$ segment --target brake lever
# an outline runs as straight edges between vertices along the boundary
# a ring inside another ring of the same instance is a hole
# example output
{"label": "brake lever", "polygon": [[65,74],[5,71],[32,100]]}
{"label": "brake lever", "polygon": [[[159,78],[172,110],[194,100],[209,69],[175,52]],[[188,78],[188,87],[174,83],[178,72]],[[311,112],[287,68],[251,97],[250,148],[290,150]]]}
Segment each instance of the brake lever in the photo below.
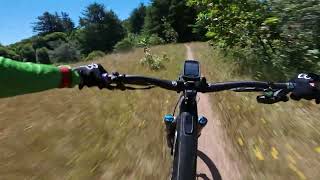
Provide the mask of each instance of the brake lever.
{"label": "brake lever", "polygon": [[289,101],[289,97],[288,99],[287,94],[290,92],[282,89],[274,91],[269,89],[267,89],[264,93],[264,95],[261,95],[257,96],[257,101],[258,103],[267,104],[273,104],[279,102],[285,102]]}

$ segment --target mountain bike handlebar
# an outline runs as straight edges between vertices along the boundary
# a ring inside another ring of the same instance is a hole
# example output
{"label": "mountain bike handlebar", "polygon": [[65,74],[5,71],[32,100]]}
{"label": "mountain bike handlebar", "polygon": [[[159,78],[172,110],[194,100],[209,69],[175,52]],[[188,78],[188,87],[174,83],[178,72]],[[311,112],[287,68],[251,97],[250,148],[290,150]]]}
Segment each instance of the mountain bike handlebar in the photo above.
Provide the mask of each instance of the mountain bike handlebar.
{"label": "mountain bike handlebar", "polygon": [[231,82],[211,83],[207,83],[205,78],[203,78],[199,81],[191,82],[180,80],[173,81],[169,80],[165,80],[157,78],[135,75],[128,75],[116,73],[112,73],[111,75],[105,74],[104,77],[108,83],[107,88],[109,89],[134,90],[135,88],[124,86],[128,85],[149,86],[150,87],[145,89],[150,89],[155,87],[159,87],[165,89],[180,92],[186,90],[195,90],[198,92],[206,93],[209,92],[215,92],[227,90],[232,90],[238,92],[245,92],[264,91],[265,89],[276,90],[285,90],[289,92],[296,86],[292,83],[286,82],[288,83],[276,83],[256,81],[243,81]]}

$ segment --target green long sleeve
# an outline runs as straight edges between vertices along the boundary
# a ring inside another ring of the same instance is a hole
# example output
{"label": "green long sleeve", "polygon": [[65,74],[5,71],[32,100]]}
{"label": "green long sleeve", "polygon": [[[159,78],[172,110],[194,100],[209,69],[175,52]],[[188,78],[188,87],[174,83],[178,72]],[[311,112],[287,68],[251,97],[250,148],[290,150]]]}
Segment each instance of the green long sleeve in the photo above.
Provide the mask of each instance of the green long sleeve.
{"label": "green long sleeve", "polygon": [[[33,63],[28,63],[15,61],[6,58],[0,57],[0,98],[13,96],[31,93],[38,92],[59,87],[62,79],[62,75],[58,67],[50,65],[37,64]],[[77,72],[72,71],[72,83],[71,88],[80,83],[80,78]]]}

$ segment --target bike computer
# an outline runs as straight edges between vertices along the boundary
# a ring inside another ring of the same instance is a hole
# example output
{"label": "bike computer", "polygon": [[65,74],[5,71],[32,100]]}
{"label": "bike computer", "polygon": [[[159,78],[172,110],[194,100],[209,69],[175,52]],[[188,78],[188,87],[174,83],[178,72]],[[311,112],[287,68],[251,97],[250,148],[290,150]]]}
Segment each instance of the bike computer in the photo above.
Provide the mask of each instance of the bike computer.
{"label": "bike computer", "polygon": [[184,63],[184,67],[182,77],[184,80],[191,81],[195,81],[200,80],[201,73],[200,72],[200,65],[198,61],[192,60],[186,60]]}

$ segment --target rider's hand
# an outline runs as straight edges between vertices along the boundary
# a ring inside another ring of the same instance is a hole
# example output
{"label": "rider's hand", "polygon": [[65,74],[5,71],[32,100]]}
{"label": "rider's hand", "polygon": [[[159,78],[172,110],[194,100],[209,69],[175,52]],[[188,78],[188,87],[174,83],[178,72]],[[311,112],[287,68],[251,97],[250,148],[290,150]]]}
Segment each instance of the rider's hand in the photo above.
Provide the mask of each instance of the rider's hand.
{"label": "rider's hand", "polygon": [[292,99],[297,100],[303,99],[310,100],[315,99],[317,104],[319,104],[320,102],[320,86],[319,88],[320,82],[320,76],[316,74],[310,73],[306,73],[308,74],[300,74],[296,77],[289,82],[291,82],[295,84],[295,87],[290,96]]}
{"label": "rider's hand", "polygon": [[99,64],[88,64],[90,65],[82,66],[74,68],[78,73],[80,75],[81,79],[79,86],[79,89],[81,89],[85,86],[91,87],[96,86],[100,88],[101,89],[105,87],[106,85],[106,81],[103,77],[103,74],[107,74],[107,71]]}

